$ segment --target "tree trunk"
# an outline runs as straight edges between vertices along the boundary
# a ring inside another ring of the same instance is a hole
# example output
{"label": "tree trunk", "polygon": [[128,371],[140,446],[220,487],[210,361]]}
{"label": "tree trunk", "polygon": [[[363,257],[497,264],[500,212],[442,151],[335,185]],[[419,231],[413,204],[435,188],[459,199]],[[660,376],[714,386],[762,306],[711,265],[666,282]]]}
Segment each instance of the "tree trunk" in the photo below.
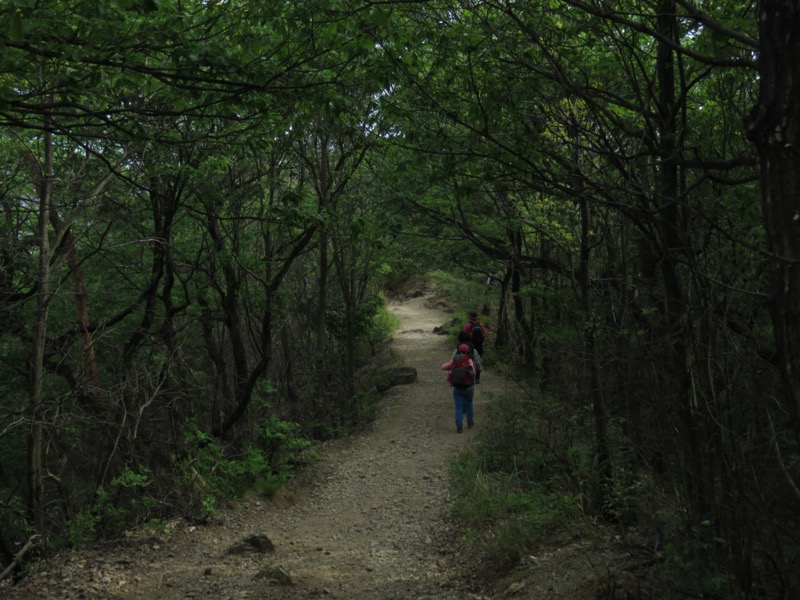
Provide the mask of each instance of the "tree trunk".
{"label": "tree trunk", "polygon": [[507,264],[505,268],[501,283],[500,299],[498,310],[497,324],[495,328],[494,339],[494,347],[499,350],[508,346],[509,334],[511,328],[509,321],[509,300],[512,275],[514,270],[513,266]]}
{"label": "tree trunk", "polygon": [[800,435],[800,155],[797,150],[800,139],[800,90],[796,84],[800,79],[800,65],[796,59],[800,54],[800,37],[797,33],[800,22],[800,6],[793,0],[763,0],[760,5],[760,99],[752,114],[748,135],[759,153],[762,206],[769,254],[770,305],[779,364],[784,384],[784,404],[790,416],[796,435]]}
{"label": "tree trunk", "polygon": [[664,285],[666,326],[665,331],[668,340],[667,359],[675,387],[676,413],[679,417],[680,445],[677,450],[683,459],[686,494],[692,524],[707,519],[712,500],[704,467],[702,429],[702,419],[698,412],[694,390],[690,350],[691,328],[688,306],[680,270],[681,259],[689,250],[686,226],[685,203],[680,190],[678,161],[681,151],[677,130],[677,119],[679,100],[675,88],[676,78],[675,52],[672,45],[678,43],[678,29],[676,18],[675,0],[662,0],[659,6],[657,27],[663,39],[658,42],[656,70],[659,89],[659,165],[657,198],[659,231],[662,251],[661,270]]}
{"label": "tree trunk", "polygon": [[320,147],[318,179],[317,183],[318,207],[323,220],[320,229],[318,296],[316,355],[315,365],[317,378],[317,387],[315,413],[317,417],[322,418],[326,416],[323,409],[328,405],[325,399],[328,389],[325,356],[326,352],[327,338],[326,322],[328,283],[328,226],[326,220],[327,199],[329,183],[328,160],[328,139],[326,135],[322,135],[318,141]]}
{"label": "tree trunk", "polygon": [[584,369],[588,375],[587,396],[592,406],[595,438],[594,442],[598,479],[594,492],[594,505],[598,511],[603,512],[611,508],[608,503],[610,498],[609,491],[612,485],[612,467],[608,436],[608,414],[600,378],[600,366],[597,352],[595,317],[593,313],[590,270],[592,218],[591,207],[586,199],[580,199],[581,227],[580,265],[579,274],[580,296],[584,326]]}
{"label": "tree trunk", "polygon": [[[70,222],[64,223],[56,210],[50,210],[48,215],[57,239],[63,237],[63,242],[67,249],[67,262],[73,286],[73,297],[78,316],[79,333],[84,361],[84,376],[81,380],[84,384],[86,397],[93,415],[100,413],[100,382],[93,336],[90,328],[89,307],[89,298],[86,291],[85,278],[80,265],[80,259],[76,246],[76,241],[70,232]],[[115,177],[114,172],[110,172],[101,179],[87,196],[86,200],[91,201],[98,197],[107,187]],[[126,157],[126,153],[120,162]]]}
{"label": "tree trunk", "polygon": [[349,265],[345,257],[347,240],[333,235],[331,239],[333,251],[333,265],[335,266],[345,310],[345,336],[344,343],[345,347],[343,387],[346,398],[343,401],[343,409],[349,412],[352,408],[352,400],[355,395],[356,350],[355,331],[356,310],[365,295],[365,285],[358,282],[366,282],[367,278],[360,276],[357,270],[357,259]]}
{"label": "tree trunk", "polygon": [[49,237],[49,232],[53,170],[53,137],[49,127],[49,119],[45,120],[44,161],[38,183],[39,204],[38,219],[38,238],[39,264],[37,280],[37,288],[36,321],[31,363],[29,405],[30,432],[28,442],[28,514],[38,534],[44,533],[43,488],[43,388],[44,364],[49,306],[51,298],[51,264],[52,254]]}
{"label": "tree trunk", "polygon": [[523,263],[521,259],[523,255],[522,234],[518,229],[509,227],[506,232],[509,240],[512,254],[512,268],[511,289],[514,312],[514,321],[516,329],[516,339],[512,340],[521,355],[525,364],[535,368],[536,361],[534,332],[527,318],[524,297],[521,293],[523,286],[523,274],[527,283],[529,279],[529,270],[523,270]]}

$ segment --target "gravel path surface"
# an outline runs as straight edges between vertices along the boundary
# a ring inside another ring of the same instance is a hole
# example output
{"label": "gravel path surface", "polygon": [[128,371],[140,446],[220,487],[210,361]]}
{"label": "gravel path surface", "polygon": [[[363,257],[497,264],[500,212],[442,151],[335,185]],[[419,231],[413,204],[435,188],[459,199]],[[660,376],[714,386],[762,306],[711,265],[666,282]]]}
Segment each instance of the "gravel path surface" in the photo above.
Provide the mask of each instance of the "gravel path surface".
{"label": "gravel path surface", "polygon": [[[452,316],[428,294],[391,305],[403,322],[391,347],[404,365],[416,367],[419,376],[415,384],[392,387],[385,395],[383,410],[377,420],[358,435],[325,445],[311,482],[283,494],[277,503],[252,496],[221,512],[219,522],[208,526],[177,525],[170,535],[82,552],[9,590],[0,590],[10,600],[53,598],[175,599],[304,598],[457,600],[488,598],[466,572],[459,532],[447,522],[449,464],[479,429],[489,391],[501,392],[502,382],[486,372],[476,394],[476,428],[457,435],[453,421],[451,393],[439,365],[450,358],[450,338],[432,332]],[[231,547],[249,536],[264,534],[274,545],[274,551],[264,552],[264,544],[253,538],[247,552],[230,552]]]}

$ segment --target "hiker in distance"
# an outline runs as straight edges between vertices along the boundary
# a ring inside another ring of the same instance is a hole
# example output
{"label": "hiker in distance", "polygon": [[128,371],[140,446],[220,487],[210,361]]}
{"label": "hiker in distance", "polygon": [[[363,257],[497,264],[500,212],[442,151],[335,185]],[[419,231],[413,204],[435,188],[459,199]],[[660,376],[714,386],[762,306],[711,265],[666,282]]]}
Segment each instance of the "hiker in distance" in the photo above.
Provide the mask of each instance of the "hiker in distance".
{"label": "hiker in distance", "polygon": [[482,367],[482,359],[480,354],[475,347],[470,333],[462,330],[458,333],[457,340],[458,338],[457,345],[453,353],[453,359],[459,354],[459,346],[463,344],[467,345],[469,349],[469,356],[473,361],[475,368],[475,384],[481,383],[480,382]]}
{"label": "hiker in distance", "polygon": [[[468,320],[463,327],[462,331],[468,333],[475,348],[480,355],[482,361],[485,360],[485,352],[484,345],[488,332],[485,326],[478,321],[478,312],[473,310],[468,312]],[[479,375],[475,382],[479,384]]]}
{"label": "hiker in distance", "polygon": [[466,413],[467,425],[470,429],[474,424],[474,409],[473,404],[475,376],[475,366],[469,355],[469,346],[462,344],[458,348],[458,354],[449,361],[441,365],[442,370],[448,371],[447,381],[451,384],[453,391],[456,429],[458,434],[463,432],[463,418]]}
{"label": "hiker in distance", "polygon": [[484,355],[484,345],[488,332],[486,326],[478,321],[478,312],[473,310],[468,312],[468,319],[463,327],[463,331],[469,333],[473,343],[483,358]]}

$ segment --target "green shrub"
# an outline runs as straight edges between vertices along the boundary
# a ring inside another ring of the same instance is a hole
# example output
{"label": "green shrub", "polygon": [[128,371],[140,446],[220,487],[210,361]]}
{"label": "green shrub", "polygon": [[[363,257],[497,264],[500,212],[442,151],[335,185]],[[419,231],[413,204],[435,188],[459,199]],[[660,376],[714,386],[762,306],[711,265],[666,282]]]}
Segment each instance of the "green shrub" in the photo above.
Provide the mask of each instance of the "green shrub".
{"label": "green shrub", "polygon": [[285,480],[280,477],[268,475],[269,476],[257,478],[253,484],[253,490],[259,495],[268,498],[273,498],[283,486],[285,484]]}
{"label": "green shrub", "polygon": [[[394,332],[400,324],[399,318],[388,310],[386,298],[379,294],[372,294],[359,302],[353,313],[352,335],[356,344],[357,360],[362,363],[374,355],[378,347],[384,344],[386,340],[391,338]],[[328,308],[325,320],[329,336],[342,346],[349,335],[346,325],[346,309],[342,306]]]}
{"label": "green shrub", "polygon": [[375,393],[370,389],[369,391],[357,393],[351,402],[353,421],[358,424],[368,423],[374,421],[379,414],[379,407],[378,402],[382,396]]}
{"label": "green shrub", "polygon": [[250,451],[263,453],[266,462],[256,468],[250,468],[249,473],[253,475],[260,475],[267,471],[285,480],[290,476],[299,455],[313,445],[313,441],[300,434],[300,424],[280,419],[267,404],[262,410],[261,418],[258,420],[257,429],[259,433],[254,446]]}
{"label": "green shrub", "polygon": [[362,324],[357,333],[358,337],[362,337],[372,342],[381,341],[391,337],[393,333],[400,325],[400,319],[388,309],[386,298],[381,295],[373,295],[359,305],[356,316],[357,322]]}
{"label": "green shrub", "polygon": [[266,409],[257,427],[259,433],[254,442],[238,452],[224,448],[197,427],[193,421],[188,421],[183,434],[187,450],[183,457],[175,459],[181,508],[186,515],[192,518],[207,519],[213,515],[220,500],[241,497],[248,489],[267,496],[273,496],[291,475],[298,455],[313,443],[298,434],[299,428],[297,424],[281,420],[269,410],[268,404],[262,404],[261,408]]}
{"label": "green shrub", "polygon": [[66,521],[66,540],[69,546],[79,548],[96,539],[96,529],[100,519],[92,510],[79,512],[73,519]]}
{"label": "green shrub", "polygon": [[152,484],[150,471],[145,468],[134,469],[127,467],[110,482],[107,488],[101,487],[97,489],[91,506],[79,512],[71,519],[65,521],[65,542],[71,547],[80,547],[101,537],[114,537],[129,529],[148,523],[156,518],[161,509],[161,503],[143,491]]}

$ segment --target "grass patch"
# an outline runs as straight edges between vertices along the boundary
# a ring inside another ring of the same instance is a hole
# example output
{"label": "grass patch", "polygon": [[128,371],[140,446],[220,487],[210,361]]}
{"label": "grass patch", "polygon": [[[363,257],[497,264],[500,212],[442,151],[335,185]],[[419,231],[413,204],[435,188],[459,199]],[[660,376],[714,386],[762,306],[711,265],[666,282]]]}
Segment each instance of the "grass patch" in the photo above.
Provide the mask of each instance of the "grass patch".
{"label": "grass patch", "polygon": [[490,472],[479,452],[464,452],[453,465],[451,471],[453,491],[455,498],[452,508],[452,517],[461,528],[465,539],[478,544],[486,558],[487,566],[503,569],[511,568],[553,533],[565,529],[583,518],[578,500],[570,493],[549,489],[547,485],[533,483],[520,478],[518,473]]}
{"label": "grass patch", "polygon": [[584,512],[582,483],[591,475],[591,461],[587,460],[588,450],[565,424],[565,417],[562,406],[539,395],[492,396],[480,431],[470,449],[460,455],[450,469],[454,498],[452,519],[462,528],[466,538],[478,544],[489,567],[508,570],[544,542],[577,531],[585,531],[589,519]]}

